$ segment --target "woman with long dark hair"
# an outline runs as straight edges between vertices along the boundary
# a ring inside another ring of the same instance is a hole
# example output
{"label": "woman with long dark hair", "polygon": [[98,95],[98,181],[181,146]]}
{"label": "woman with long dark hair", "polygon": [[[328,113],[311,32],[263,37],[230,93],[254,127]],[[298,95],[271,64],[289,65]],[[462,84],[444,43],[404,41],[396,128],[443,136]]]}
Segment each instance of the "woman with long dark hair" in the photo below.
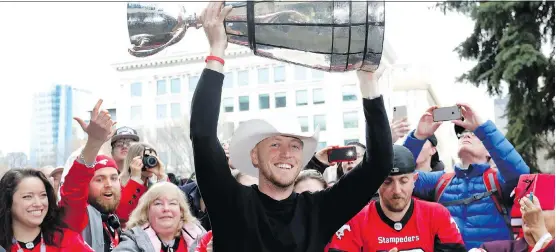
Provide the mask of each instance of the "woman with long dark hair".
{"label": "woman with long dark hair", "polygon": [[78,233],[65,228],[62,211],[56,204],[56,197],[52,186],[42,172],[31,169],[17,169],[6,172],[0,181],[0,227],[0,245],[8,251],[17,252],[42,252],[65,251],[93,251],[82,239]]}

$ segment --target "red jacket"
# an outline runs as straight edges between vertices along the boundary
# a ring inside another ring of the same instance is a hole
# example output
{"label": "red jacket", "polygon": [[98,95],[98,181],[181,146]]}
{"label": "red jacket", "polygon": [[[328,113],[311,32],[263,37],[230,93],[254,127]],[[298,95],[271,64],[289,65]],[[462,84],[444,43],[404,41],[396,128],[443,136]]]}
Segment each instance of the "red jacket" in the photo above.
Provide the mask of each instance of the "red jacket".
{"label": "red jacket", "polygon": [[[83,164],[75,161],[68,172],[60,189],[61,198],[59,203],[60,207],[65,208],[65,221],[69,228],[79,233],[84,230],[88,223],[88,215],[87,211],[89,190],[89,184],[94,175],[95,170],[92,168],[88,168]],[[121,189],[121,198],[116,213],[123,223],[128,219],[131,212],[137,205],[139,198],[146,192],[147,187],[141,185],[131,179],[126,186]]]}
{"label": "red jacket", "polygon": [[[85,243],[82,238],[81,235],[69,229],[64,229],[63,240],[60,243],[60,236],[58,235],[55,236],[55,242],[61,245],[59,247],[51,246],[46,245],[46,252],[73,252],[77,251],[82,252],[94,252],[92,248]],[[23,248],[23,252],[40,252],[41,245],[37,245],[31,250]],[[11,246],[11,252],[17,252],[18,248],[17,246]]]}
{"label": "red jacket", "polygon": [[397,248],[399,252],[408,251],[466,251],[462,238],[456,223],[451,217],[447,209],[440,204],[413,199],[412,203],[407,212],[400,222],[394,222],[387,218],[380,206],[378,201],[372,201],[365,207],[333,236],[331,241],[324,250],[328,252],[337,251],[373,251],[388,251],[393,248]]}
{"label": "red jacket", "polygon": [[207,252],[208,245],[213,238],[212,231],[213,230],[209,231],[203,236],[199,242],[197,249],[196,248],[195,252]]}

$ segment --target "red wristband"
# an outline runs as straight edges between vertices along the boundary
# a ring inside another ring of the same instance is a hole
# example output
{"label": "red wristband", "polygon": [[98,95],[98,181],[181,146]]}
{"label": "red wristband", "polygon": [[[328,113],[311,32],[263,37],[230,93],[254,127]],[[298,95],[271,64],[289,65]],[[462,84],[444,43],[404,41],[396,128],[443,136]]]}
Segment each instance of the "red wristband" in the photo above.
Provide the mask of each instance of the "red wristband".
{"label": "red wristband", "polygon": [[221,58],[216,56],[210,55],[206,57],[205,63],[209,63],[207,62],[212,60],[216,61],[220,62],[223,66],[225,63],[225,61]]}

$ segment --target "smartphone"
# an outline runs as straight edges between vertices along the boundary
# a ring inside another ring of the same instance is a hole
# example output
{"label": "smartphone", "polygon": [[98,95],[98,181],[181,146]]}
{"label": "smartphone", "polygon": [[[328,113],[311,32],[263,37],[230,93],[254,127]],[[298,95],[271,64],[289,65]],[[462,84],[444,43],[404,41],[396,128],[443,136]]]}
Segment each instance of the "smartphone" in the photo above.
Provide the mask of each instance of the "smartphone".
{"label": "smartphone", "polygon": [[393,109],[393,121],[397,121],[402,119],[403,118],[407,117],[407,106],[394,106]]}
{"label": "smartphone", "polygon": [[461,109],[457,106],[453,106],[451,107],[444,107],[438,108],[433,111],[433,121],[437,122],[442,121],[460,120],[462,117]]}
{"label": "smartphone", "polygon": [[328,162],[331,163],[344,162],[353,161],[357,159],[357,154],[356,147],[354,146],[348,146],[344,147],[340,147],[332,149],[328,151]]}

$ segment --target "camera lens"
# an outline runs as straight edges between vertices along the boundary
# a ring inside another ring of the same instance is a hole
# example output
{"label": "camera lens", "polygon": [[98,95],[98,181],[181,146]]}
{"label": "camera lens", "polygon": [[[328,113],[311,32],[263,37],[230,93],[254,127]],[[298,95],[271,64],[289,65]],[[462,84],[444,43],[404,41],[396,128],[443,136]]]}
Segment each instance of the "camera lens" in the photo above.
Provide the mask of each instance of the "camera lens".
{"label": "camera lens", "polygon": [[158,165],[158,161],[155,157],[151,156],[145,156],[143,159],[143,163],[144,167],[149,168],[153,168],[157,166]]}

